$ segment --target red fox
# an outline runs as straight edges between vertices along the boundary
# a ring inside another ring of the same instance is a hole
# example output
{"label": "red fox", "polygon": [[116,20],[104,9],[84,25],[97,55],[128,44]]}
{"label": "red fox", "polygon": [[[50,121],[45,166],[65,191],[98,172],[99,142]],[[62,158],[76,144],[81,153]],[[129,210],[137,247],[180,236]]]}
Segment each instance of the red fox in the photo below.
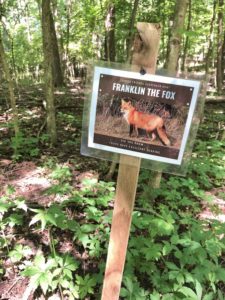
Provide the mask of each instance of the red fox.
{"label": "red fox", "polygon": [[138,136],[138,128],[146,130],[147,136],[151,131],[152,135],[152,142],[156,137],[156,135],[152,132],[156,130],[158,134],[160,139],[165,145],[169,146],[172,144],[171,143],[166,134],[164,123],[163,119],[157,115],[144,113],[137,111],[133,105],[132,107],[131,101],[127,102],[122,99],[121,102],[121,111],[129,125],[133,125],[133,126],[135,130],[137,138]]}

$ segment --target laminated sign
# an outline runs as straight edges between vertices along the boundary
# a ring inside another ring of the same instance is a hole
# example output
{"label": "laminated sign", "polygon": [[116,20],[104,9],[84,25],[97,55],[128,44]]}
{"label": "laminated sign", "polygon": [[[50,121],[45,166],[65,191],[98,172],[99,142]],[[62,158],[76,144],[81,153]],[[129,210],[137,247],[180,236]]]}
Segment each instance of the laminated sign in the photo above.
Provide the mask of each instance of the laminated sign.
{"label": "laminated sign", "polygon": [[100,67],[95,67],[94,72],[91,103],[89,120],[88,143],[88,147],[147,159],[179,165],[181,164],[191,125],[193,117],[200,85],[199,81],[181,79],[147,74],[143,75],[139,73]]}

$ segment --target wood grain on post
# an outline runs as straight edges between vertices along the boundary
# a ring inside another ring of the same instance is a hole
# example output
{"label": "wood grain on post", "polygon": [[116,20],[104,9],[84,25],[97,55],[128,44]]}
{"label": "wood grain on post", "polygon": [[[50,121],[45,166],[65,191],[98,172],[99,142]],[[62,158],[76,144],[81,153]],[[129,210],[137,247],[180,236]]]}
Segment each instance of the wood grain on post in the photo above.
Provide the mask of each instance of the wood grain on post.
{"label": "wood grain on post", "polygon": [[[113,214],[111,230],[105,274],[102,293],[102,300],[118,300],[119,296],[123,273],[126,255],[134,204],[141,160],[142,159],[125,155],[121,155],[117,182],[117,186]],[[159,24],[141,23],[143,22],[137,24],[138,35],[136,35],[134,42],[134,52],[132,58],[132,70],[136,71],[145,70],[146,73],[154,74],[155,72],[158,52],[160,39],[161,26]]]}

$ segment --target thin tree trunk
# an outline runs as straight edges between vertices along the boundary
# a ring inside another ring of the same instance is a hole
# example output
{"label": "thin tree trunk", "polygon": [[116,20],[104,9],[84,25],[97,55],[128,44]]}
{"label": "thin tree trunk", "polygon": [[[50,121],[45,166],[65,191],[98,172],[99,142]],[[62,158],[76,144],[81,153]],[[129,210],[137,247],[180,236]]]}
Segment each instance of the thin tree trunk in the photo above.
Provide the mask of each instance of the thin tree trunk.
{"label": "thin tree trunk", "polygon": [[71,0],[67,0],[66,5],[66,48],[65,52],[67,61],[69,60],[69,48],[70,34],[71,18],[70,13],[71,15],[72,4]]}
{"label": "thin tree trunk", "polygon": [[12,68],[16,79],[17,76],[17,73],[15,61],[14,45],[14,41],[13,37],[9,37],[11,38],[11,49],[12,63]]}
{"label": "thin tree trunk", "polygon": [[2,66],[3,71],[8,84],[9,97],[10,101],[10,105],[12,109],[13,117],[12,121],[15,133],[15,137],[18,137],[19,133],[19,129],[18,112],[16,104],[16,100],[14,92],[14,86],[7,61],[4,48],[3,41],[2,42],[1,27],[0,29],[0,62]]}
{"label": "thin tree trunk", "polygon": [[[174,23],[171,32],[171,36],[169,42],[169,51],[167,61],[166,63],[167,69],[168,74],[173,75],[175,74],[178,68],[178,60],[180,55],[182,34],[181,36],[180,29],[184,28],[185,17],[187,9],[188,4],[188,0],[182,0],[184,1],[177,0],[175,9],[174,18]],[[150,177],[149,176],[150,179],[148,185],[148,189],[145,194],[145,196],[149,197],[151,199],[154,197],[151,191],[160,187],[161,178],[162,176],[162,172],[158,171],[152,171]]]}
{"label": "thin tree trunk", "polygon": [[165,70],[167,67],[167,65],[169,54],[170,49],[169,44],[170,39],[171,35],[172,25],[171,26],[172,20],[169,18],[171,17],[167,18],[167,23],[168,31],[167,33],[168,39],[166,47],[166,49],[165,53],[166,51],[164,66]]}
{"label": "thin tree trunk", "polygon": [[115,61],[116,54],[115,39],[115,4],[110,4],[112,5],[109,5],[107,14],[105,22],[106,33],[105,46],[105,56],[107,61]]}
{"label": "thin tree trunk", "polygon": [[[186,61],[187,53],[189,46],[189,37],[187,34],[185,41],[183,56],[181,70],[184,71],[185,71]],[[192,0],[189,0],[188,13],[188,17],[187,32],[189,32],[191,28],[192,14]]]}
{"label": "thin tree trunk", "polygon": [[225,130],[224,130],[221,137],[221,141],[224,141],[225,139]]}
{"label": "thin tree trunk", "polygon": [[54,85],[55,87],[62,86],[64,83],[62,70],[61,66],[61,62],[60,58],[59,51],[58,43],[56,33],[54,21],[52,13],[50,8],[49,12],[50,28],[50,35],[52,46],[52,54],[53,58],[52,62],[53,68],[53,73]]}
{"label": "thin tree trunk", "polygon": [[131,46],[133,44],[134,30],[134,25],[136,17],[138,7],[139,3],[139,0],[134,0],[134,2],[131,17],[129,31],[127,41],[127,62],[130,63],[132,55]]}
{"label": "thin tree trunk", "polygon": [[53,73],[52,69],[53,65],[53,58],[52,45],[51,30],[52,28],[51,21],[50,0],[42,0],[42,24],[43,44],[44,60],[45,82],[45,88],[47,108],[47,131],[50,137],[52,144],[55,144],[57,139],[56,128],[55,110],[54,99],[54,88]]}
{"label": "thin tree trunk", "polygon": [[217,44],[217,71],[216,75],[217,79],[217,90],[218,94],[221,94],[222,90],[223,76],[222,62],[223,48],[223,11],[224,1],[222,0],[218,0],[218,28],[217,37],[218,41]]}
{"label": "thin tree trunk", "polygon": [[225,72],[225,30],[224,32],[223,42],[222,53],[222,64],[221,64],[222,66],[223,82],[225,78],[224,70]]}
{"label": "thin tree trunk", "polygon": [[[105,44],[105,57],[107,61],[111,61],[114,62],[116,57],[115,36],[115,4],[110,4],[112,5],[109,5],[107,14],[105,22],[106,33]],[[111,180],[115,172],[115,171],[117,164],[116,162],[111,162],[109,171],[105,177],[106,180]]]}
{"label": "thin tree trunk", "polygon": [[211,59],[213,51],[213,34],[214,26],[216,15],[216,4],[217,0],[214,0],[213,7],[213,13],[210,25],[210,29],[208,41],[208,51],[206,55],[205,64],[205,72],[207,76],[209,72],[209,68],[211,64]]}
{"label": "thin tree trunk", "polygon": [[70,34],[71,20],[72,2],[71,0],[67,0],[65,5],[66,15],[66,28],[65,45],[65,49],[62,62],[62,66],[64,77],[66,76],[70,77],[73,76],[71,70],[70,62],[69,57],[69,50]]}
{"label": "thin tree trunk", "polygon": [[[166,19],[164,11],[163,10],[162,17],[162,34],[161,38],[162,44],[162,60],[164,61],[166,58],[165,40],[166,35],[165,28],[166,23]],[[163,0],[163,7],[165,4],[165,0]]]}
{"label": "thin tree trunk", "polygon": [[111,162],[109,170],[105,177],[105,180],[109,181],[113,179],[112,178],[115,172],[117,164],[116,162]]}
{"label": "thin tree trunk", "polygon": [[166,64],[168,73],[174,75],[178,69],[178,62],[180,54],[181,45],[182,37],[181,31],[184,27],[185,17],[189,1],[190,0],[182,0],[184,1],[177,0],[175,8],[174,21],[173,26],[171,32],[171,36],[169,42],[169,52],[168,59]]}

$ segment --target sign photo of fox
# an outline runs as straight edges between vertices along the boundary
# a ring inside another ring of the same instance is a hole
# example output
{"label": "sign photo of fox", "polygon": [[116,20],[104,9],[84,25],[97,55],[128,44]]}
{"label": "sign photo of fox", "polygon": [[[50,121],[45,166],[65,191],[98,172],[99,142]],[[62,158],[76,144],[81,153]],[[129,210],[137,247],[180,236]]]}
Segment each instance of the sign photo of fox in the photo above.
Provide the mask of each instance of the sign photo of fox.
{"label": "sign photo of fox", "polygon": [[89,122],[88,141],[88,147],[148,159],[177,165],[181,165],[196,105],[198,93],[200,88],[200,82],[194,80],[190,80],[147,74],[143,75],[137,72],[126,71],[100,67],[96,66],[94,70]]}

